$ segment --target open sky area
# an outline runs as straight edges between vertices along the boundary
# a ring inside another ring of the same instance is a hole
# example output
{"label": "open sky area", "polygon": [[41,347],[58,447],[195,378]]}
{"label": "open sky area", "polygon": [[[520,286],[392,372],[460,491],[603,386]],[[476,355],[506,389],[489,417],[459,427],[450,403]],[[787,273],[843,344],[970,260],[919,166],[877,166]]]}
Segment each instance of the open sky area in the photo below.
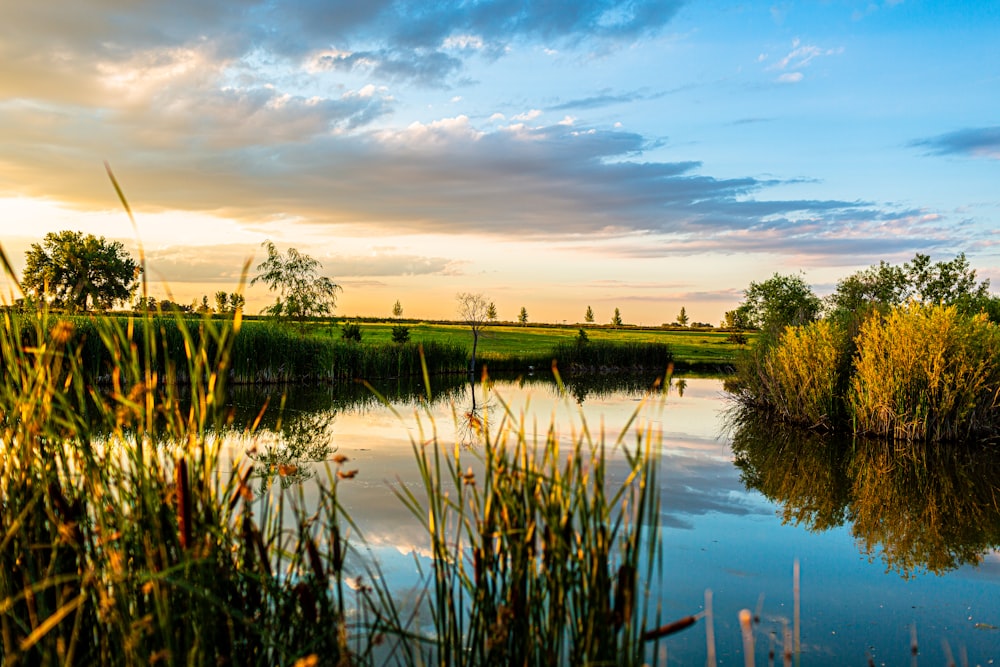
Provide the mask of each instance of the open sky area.
{"label": "open sky area", "polygon": [[[717,324],[751,281],[801,270],[820,296],[831,291],[840,277],[883,260],[900,264],[919,252],[944,260],[964,251],[980,276],[1000,287],[1000,3],[903,0],[796,2],[641,0],[412,1],[356,0],[61,0],[5,2],[0,23],[0,239],[18,271],[26,249],[50,231],[80,230],[145,248],[151,295],[183,302],[237,288],[244,261],[261,262],[265,239],[313,255],[342,288],[337,314],[387,316],[398,299],[407,318],[454,318],[456,292],[481,292],[496,303],[501,319],[515,320],[522,305],[532,321],[582,321],[587,305],[605,322],[617,306],[627,324],[672,323],[683,305],[692,320]],[[108,180],[103,161],[109,162],[135,210],[138,229],[133,229]],[[246,291],[251,312],[270,302],[260,284]]]}

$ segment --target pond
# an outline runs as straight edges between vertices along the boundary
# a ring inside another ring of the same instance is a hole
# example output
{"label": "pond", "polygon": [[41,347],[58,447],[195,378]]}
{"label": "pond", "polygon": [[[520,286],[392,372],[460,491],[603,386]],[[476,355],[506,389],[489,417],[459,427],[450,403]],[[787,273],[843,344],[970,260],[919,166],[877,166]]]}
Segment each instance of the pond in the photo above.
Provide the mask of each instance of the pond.
{"label": "pond", "polygon": [[[919,661],[925,664],[992,664],[1000,659],[1000,459],[995,446],[973,447],[958,456],[937,451],[903,457],[885,443],[835,442],[769,425],[729,419],[723,378],[675,378],[667,393],[646,398],[647,378],[568,383],[563,396],[552,381],[540,378],[500,381],[471,390],[459,378],[439,379],[427,409],[404,385],[384,388],[391,401],[385,406],[366,389],[305,388],[290,391],[278,424],[276,394],[253,441],[233,436],[230,445],[234,457],[250,446],[256,453],[261,484],[300,485],[308,498],[312,474],[326,475],[322,462],[339,453],[356,476],[339,484],[340,499],[359,528],[392,589],[403,598],[422,585],[419,570],[430,571],[426,536],[391,488],[418,484],[411,440],[425,440],[433,429],[447,446],[457,442],[474,453],[480,431],[468,428],[471,409],[486,429],[495,428],[507,407],[529,432],[544,434],[552,423],[567,440],[586,423],[592,433],[604,433],[609,444],[625,431],[624,442],[634,447],[636,428],[656,431],[663,569],[653,593],[666,621],[700,613],[711,590],[717,664],[743,664],[738,610],[749,608],[761,619],[755,630],[757,664],[766,664],[770,645],[780,646],[784,626],[792,627],[794,615],[793,570],[799,568],[802,665],[899,664],[909,660],[914,633],[919,644]],[[668,664],[703,665],[706,658],[706,624],[703,620],[664,641]],[[249,419],[262,404],[262,395],[248,391],[234,395],[238,420]]]}

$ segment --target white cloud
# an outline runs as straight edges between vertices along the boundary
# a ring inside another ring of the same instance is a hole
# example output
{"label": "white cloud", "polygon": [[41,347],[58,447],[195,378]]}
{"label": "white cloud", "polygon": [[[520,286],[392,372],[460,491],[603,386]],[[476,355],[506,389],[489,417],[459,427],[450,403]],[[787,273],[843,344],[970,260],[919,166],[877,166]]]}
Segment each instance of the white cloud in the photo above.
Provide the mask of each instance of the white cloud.
{"label": "white cloud", "polygon": [[769,70],[801,69],[810,65],[812,61],[819,57],[838,55],[843,53],[843,47],[832,49],[823,49],[814,45],[803,45],[799,39],[795,38],[792,43],[792,47],[789,53],[778,61],[768,67]]}
{"label": "white cloud", "polygon": [[797,83],[803,81],[804,75],[800,72],[788,72],[780,75],[777,80],[781,83]]}
{"label": "white cloud", "polygon": [[542,115],[542,111],[537,109],[532,109],[532,110],[513,116],[512,120],[521,121],[528,121],[536,119]]}
{"label": "white cloud", "polygon": [[444,39],[442,43],[442,47],[448,49],[471,49],[480,50],[484,48],[484,41],[481,36],[473,35],[453,35]]}

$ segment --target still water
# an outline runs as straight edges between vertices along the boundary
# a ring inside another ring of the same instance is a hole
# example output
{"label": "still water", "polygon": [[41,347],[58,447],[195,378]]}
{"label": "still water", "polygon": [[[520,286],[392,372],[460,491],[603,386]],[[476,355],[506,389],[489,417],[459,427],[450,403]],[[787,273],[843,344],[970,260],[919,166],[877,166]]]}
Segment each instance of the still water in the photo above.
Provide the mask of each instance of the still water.
{"label": "still water", "polygon": [[[639,429],[656,433],[661,505],[663,579],[654,583],[654,595],[666,621],[701,612],[711,590],[718,665],[744,664],[737,613],[745,607],[760,616],[755,631],[757,664],[766,664],[773,632],[780,646],[784,626],[793,622],[793,567],[800,563],[802,665],[910,664],[914,627],[919,645],[918,665],[1000,664],[1000,457],[994,445],[963,454],[925,452],[903,458],[883,443],[833,442],[752,422],[733,426],[721,378],[676,378],[666,395],[647,396],[648,381],[636,378],[614,382],[569,383],[564,394],[549,380],[530,378],[471,388],[455,379],[438,380],[427,407],[404,387],[383,388],[391,402],[383,405],[366,389],[321,388],[292,390],[278,421],[279,395],[274,396],[256,437],[231,440],[233,457],[250,447],[256,451],[261,484],[311,487],[310,475],[326,475],[322,462],[338,454],[348,457],[344,470],[357,470],[357,476],[340,484],[340,498],[401,600],[422,584],[418,570],[430,571],[426,537],[391,489],[417,485],[412,445],[436,434],[441,444],[475,450],[479,433],[468,425],[470,411],[493,429],[506,414],[543,438],[551,423],[568,443],[585,424],[593,433],[634,446]],[[668,664],[703,665],[706,657],[706,625],[704,620],[665,641]],[[259,410],[263,396],[250,392],[233,397],[248,416]]]}

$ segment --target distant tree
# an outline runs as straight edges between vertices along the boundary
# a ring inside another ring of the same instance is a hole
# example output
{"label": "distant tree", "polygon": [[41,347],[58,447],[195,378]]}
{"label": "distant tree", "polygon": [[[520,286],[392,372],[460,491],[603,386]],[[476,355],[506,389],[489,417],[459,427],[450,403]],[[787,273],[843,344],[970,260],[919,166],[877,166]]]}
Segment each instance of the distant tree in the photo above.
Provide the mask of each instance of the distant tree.
{"label": "distant tree", "polygon": [[407,326],[401,324],[397,324],[392,327],[392,341],[399,344],[407,343],[410,339],[410,332]]}
{"label": "distant tree", "polygon": [[677,323],[682,327],[686,327],[689,321],[688,315],[686,313],[686,309],[682,306],[680,311],[676,318]]}
{"label": "distant tree", "polygon": [[497,310],[495,304],[491,301],[488,305],[486,317],[488,321],[496,321],[498,318]]}
{"label": "distant tree", "polygon": [[213,312],[209,304],[208,297],[207,295],[203,295],[202,299],[199,305],[196,299],[192,307],[194,311],[200,314],[207,314]]}
{"label": "distant tree", "polygon": [[229,294],[229,304],[230,312],[235,313],[244,309],[246,303],[245,298],[242,294],[235,292]]}
{"label": "distant tree", "polygon": [[616,306],[613,317],[610,323],[615,326],[622,326],[623,322],[619,309]]}
{"label": "distant tree", "polygon": [[521,325],[527,324],[528,320],[528,314],[525,307],[523,305],[519,314],[518,320]]}
{"label": "distant tree", "polygon": [[749,328],[757,328],[775,332],[787,326],[803,324],[813,321],[818,317],[821,309],[821,302],[804,280],[801,275],[782,275],[775,273],[773,277],[761,283],[751,282],[750,286],[744,290],[744,300],[738,308],[736,317],[739,321],[749,324]]}
{"label": "distant tree", "polygon": [[488,322],[495,319],[496,315],[492,302],[488,302],[482,294],[458,293],[456,297],[458,314],[460,318],[470,329],[473,335],[473,344],[470,365],[470,372],[474,373],[476,365],[476,356],[479,336]]}
{"label": "distant tree", "polygon": [[393,306],[392,313],[393,317],[398,319],[402,316],[403,312],[403,308],[400,301],[398,299]]}
{"label": "distant tree", "polygon": [[180,304],[168,299],[159,300],[158,306],[160,311],[165,313],[182,312],[192,312],[194,308],[190,305],[186,305]]}
{"label": "distant tree", "polygon": [[110,309],[118,302],[128,302],[138,286],[138,278],[141,268],[118,241],[110,242],[83,232],[63,231],[47,233],[42,242],[32,244],[26,254],[26,264],[21,283],[26,292],[39,301],[47,301],[56,307],[77,311],[86,311],[92,306],[101,309]]}
{"label": "distant tree", "polygon": [[348,341],[351,341],[360,343],[362,339],[362,334],[360,324],[356,322],[352,323],[350,322],[346,322],[342,325],[341,332],[341,338]]}
{"label": "distant tree", "polygon": [[267,249],[268,258],[256,267],[258,274],[251,280],[251,285],[264,281],[272,292],[279,292],[275,302],[262,311],[277,320],[295,320],[301,322],[310,317],[326,316],[332,314],[336,304],[336,295],[341,288],[328,277],[317,275],[322,264],[317,260],[290,247],[283,257],[272,241],[266,241],[261,245]]}
{"label": "distant tree", "polygon": [[582,345],[589,342],[589,338],[586,332],[583,328],[579,328],[577,336],[575,339],[577,345]]}
{"label": "distant tree", "polygon": [[154,297],[138,297],[133,304],[132,310],[137,313],[148,312],[155,313],[157,309],[157,299]]}
{"label": "distant tree", "polygon": [[733,310],[725,312],[724,318],[721,323],[721,327],[736,330],[753,328],[747,318],[747,312],[738,308]]}
{"label": "distant tree", "polygon": [[585,319],[584,317],[586,323],[594,323],[594,314],[592,308],[588,304],[585,314]]}
{"label": "distant tree", "polygon": [[223,291],[216,291],[215,296],[216,311],[219,313],[225,313],[229,311],[229,296],[227,292]]}

